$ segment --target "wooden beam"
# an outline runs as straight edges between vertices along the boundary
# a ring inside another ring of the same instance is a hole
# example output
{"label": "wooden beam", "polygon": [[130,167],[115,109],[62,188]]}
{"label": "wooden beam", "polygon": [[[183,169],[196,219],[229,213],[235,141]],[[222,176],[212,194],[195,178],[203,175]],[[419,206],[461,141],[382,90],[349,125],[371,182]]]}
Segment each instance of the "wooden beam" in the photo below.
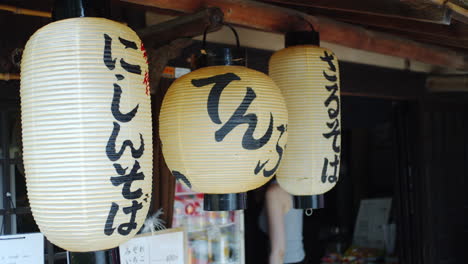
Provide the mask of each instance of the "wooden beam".
{"label": "wooden beam", "polygon": [[463,23],[468,24],[468,17],[466,17],[457,13],[452,13],[451,18],[452,16],[452,21],[455,20]]}
{"label": "wooden beam", "polygon": [[[429,0],[432,2],[437,5],[441,7],[446,7],[450,9],[455,13],[466,18],[468,18],[468,7],[465,1],[453,1],[458,3],[452,3],[452,1],[446,0]],[[416,1],[414,0],[410,0],[414,2]]]}
{"label": "wooden beam", "polygon": [[377,1],[373,0],[347,1],[339,0],[260,0],[266,2],[278,3],[290,6],[309,7],[319,8],[328,10],[352,12],[358,14],[363,14],[405,19],[410,20],[428,22],[448,25],[450,22],[450,12],[447,7],[442,7],[429,3],[421,1],[393,0],[381,0]]}
{"label": "wooden beam", "polygon": [[428,76],[426,83],[426,88],[428,92],[433,93],[442,93],[449,92],[468,93],[468,75],[442,75],[440,76]]}
{"label": "wooden beam", "polygon": [[26,9],[14,6],[0,4],[0,10],[8,11],[14,13],[14,14],[23,15],[36,16],[40,17],[51,18],[51,13],[49,12],[40,11],[36,10]]}
{"label": "wooden beam", "polygon": [[382,32],[386,32],[393,35],[397,35],[401,37],[406,38],[423,43],[435,44],[436,45],[448,48],[462,52],[468,52],[468,40],[464,38],[458,38],[460,39],[439,36],[435,36],[424,34],[414,32],[412,33],[407,32],[399,30],[378,29]]}
{"label": "wooden beam", "polygon": [[310,28],[305,19],[314,25],[315,29],[320,32],[322,40],[353,48],[419,61],[424,63],[462,70],[468,70],[468,59],[466,54],[434,46],[423,44],[386,34],[364,29],[364,28],[343,23],[322,17],[311,16],[297,11],[252,1],[234,0],[121,0],[123,1],[146,6],[172,10],[188,13],[193,13],[203,8],[217,6],[224,12],[224,20],[230,23],[260,30],[281,33],[293,30],[304,30]]}
{"label": "wooden beam", "polygon": [[321,15],[343,22],[355,24],[364,26],[369,29],[387,33],[419,42],[433,44],[443,47],[450,48],[454,48],[462,53],[464,49],[468,49],[468,25],[455,20],[449,25],[443,25],[399,18],[391,18],[375,15],[363,14],[350,12],[299,6],[293,6],[294,9],[310,14]]}
{"label": "wooden beam", "polygon": [[418,21],[410,20],[399,18],[391,18],[375,15],[361,14],[345,11],[339,11],[325,10],[317,8],[297,7],[297,10],[310,14],[325,16],[339,21],[366,26],[378,27],[379,28],[389,29],[437,37],[450,38],[455,40],[464,39],[468,39],[468,25],[456,21],[452,21],[451,25],[443,25]]}
{"label": "wooden beam", "polygon": [[151,48],[147,50],[148,54],[149,63],[150,89],[150,94],[158,94],[158,92],[162,92],[160,85],[160,79],[161,81],[163,71],[169,61],[178,57],[184,49],[192,43],[192,39],[188,38],[181,38],[174,40],[167,44],[157,48],[158,49]]}
{"label": "wooden beam", "polygon": [[223,17],[223,13],[219,8],[211,7],[190,15],[185,15],[162,23],[150,26],[140,30],[137,32],[144,42],[147,47],[157,48],[179,38],[190,38],[204,34],[205,29],[209,32],[217,31],[222,27]]}

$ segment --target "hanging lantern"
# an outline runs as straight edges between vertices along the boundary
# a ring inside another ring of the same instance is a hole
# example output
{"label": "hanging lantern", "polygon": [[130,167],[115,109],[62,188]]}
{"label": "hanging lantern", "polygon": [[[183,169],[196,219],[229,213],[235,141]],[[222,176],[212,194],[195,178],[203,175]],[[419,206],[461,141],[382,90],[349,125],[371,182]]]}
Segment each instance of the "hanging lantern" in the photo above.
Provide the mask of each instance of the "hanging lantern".
{"label": "hanging lantern", "polygon": [[289,120],[288,150],[277,176],[278,182],[285,190],[294,195],[294,199],[296,208],[304,208],[315,207],[318,197],[312,195],[322,194],[333,188],[339,177],[341,141],[339,71],[337,58],[332,51],[319,47],[319,36],[316,31],[307,32],[291,32],[286,35],[286,48],[275,53],[271,58],[269,64],[269,74],[282,91],[288,106]]}
{"label": "hanging lantern", "polygon": [[265,74],[242,66],[233,65],[242,60],[235,56],[237,50],[222,49],[215,52],[214,56],[208,55],[208,63],[219,65],[201,68],[179,78],[172,84],[164,98],[160,114],[160,133],[165,161],[175,177],[196,192],[204,193],[204,209],[217,211],[245,209],[246,191],[256,188],[266,183],[275,173],[282,159],[287,137],[287,109],[280,91],[273,81]]}
{"label": "hanging lantern", "polygon": [[148,71],[145,50],[137,34],[125,25],[102,18],[82,17],[56,21],[38,30],[28,41],[24,51],[21,67],[21,100],[24,158],[28,195],[34,218],[40,229],[51,242],[64,249],[76,252],[94,251],[113,248],[133,237],[139,230],[145,220],[151,199],[152,167],[152,134],[150,97],[148,87]]}

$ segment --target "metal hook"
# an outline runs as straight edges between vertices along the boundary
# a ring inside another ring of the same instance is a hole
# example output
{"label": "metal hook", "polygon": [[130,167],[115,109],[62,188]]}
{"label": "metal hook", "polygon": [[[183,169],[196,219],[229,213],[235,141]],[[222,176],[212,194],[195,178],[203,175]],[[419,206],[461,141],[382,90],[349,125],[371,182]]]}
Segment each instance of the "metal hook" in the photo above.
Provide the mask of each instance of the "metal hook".
{"label": "metal hook", "polygon": [[[222,22],[221,24],[226,26],[229,27],[235,36],[236,40],[236,44],[237,48],[240,48],[240,45],[239,36],[237,32],[232,25],[228,24],[229,23]],[[206,36],[208,31],[210,27],[206,27],[204,31],[202,45],[202,49],[205,50],[206,44]]]}
{"label": "metal hook", "polygon": [[313,209],[311,208],[307,208],[305,211],[306,216],[311,216],[313,213]]}

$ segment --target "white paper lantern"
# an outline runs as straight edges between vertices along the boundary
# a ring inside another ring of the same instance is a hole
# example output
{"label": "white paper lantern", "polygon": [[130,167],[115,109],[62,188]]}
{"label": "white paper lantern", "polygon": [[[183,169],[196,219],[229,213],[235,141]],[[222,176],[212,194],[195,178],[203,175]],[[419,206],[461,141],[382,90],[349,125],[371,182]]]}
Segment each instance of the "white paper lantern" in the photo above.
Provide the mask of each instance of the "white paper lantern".
{"label": "white paper lantern", "polygon": [[280,185],[291,194],[298,196],[310,196],[325,193],[335,186],[339,176],[341,144],[341,123],[340,84],[338,61],[335,54],[329,50],[318,46],[318,34],[311,32],[292,32],[286,36],[287,48],[278,51],[271,57],[269,65],[269,74],[281,90],[285,98],[289,114],[289,127],[288,148],[281,167],[278,172],[277,178]]}
{"label": "white paper lantern", "polygon": [[134,236],[144,222],[151,201],[152,165],[152,132],[150,98],[148,87],[148,71],[146,55],[142,44],[136,33],[122,24],[101,18],[72,18],[52,23],[38,30],[29,40],[24,51],[21,67],[21,98],[24,158],[28,194],[34,218],[40,229],[50,241],[60,247],[75,252],[94,251],[113,248]]}
{"label": "white paper lantern", "polygon": [[160,134],[163,145],[163,153],[166,161],[174,176],[196,191],[208,194],[219,194],[242,193],[265,184],[276,172],[282,160],[287,138],[287,111],[283,96],[271,78],[260,72],[240,66],[211,66],[199,69],[178,79],[172,84],[164,98],[160,115]]}

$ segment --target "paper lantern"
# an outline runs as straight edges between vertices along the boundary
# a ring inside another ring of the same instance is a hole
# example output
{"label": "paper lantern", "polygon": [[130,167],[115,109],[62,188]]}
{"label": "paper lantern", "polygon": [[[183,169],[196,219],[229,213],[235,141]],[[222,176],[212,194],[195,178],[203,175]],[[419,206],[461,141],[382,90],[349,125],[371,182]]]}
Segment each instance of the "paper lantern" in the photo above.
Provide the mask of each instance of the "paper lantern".
{"label": "paper lantern", "polygon": [[339,71],[337,58],[333,52],[318,46],[318,32],[294,32],[286,35],[286,48],[275,53],[271,58],[269,64],[269,74],[282,91],[288,107],[289,119],[289,129],[288,149],[277,177],[279,184],[287,191],[295,196],[296,205],[302,204],[307,207],[307,204],[313,204],[314,195],[325,193],[335,185],[339,176],[341,132],[340,107]]}
{"label": "paper lantern", "polygon": [[[229,197],[222,195],[242,193],[265,184],[276,172],[282,159],[287,138],[287,111],[283,96],[277,86],[266,74],[241,66],[212,66],[196,70],[177,79],[168,90],[163,101],[160,116],[160,132],[165,160],[173,175],[193,190],[197,192],[205,193],[205,210],[225,210],[244,209],[235,201],[230,201],[234,204],[224,206],[218,204],[229,204]],[[207,206],[206,199],[219,205]]]}
{"label": "paper lantern", "polygon": [[94,251],[116,247],[136,234],[145,220],[151,199],[152,167],[152,134],[150,97],[148,87],[148,72],[146,56],[142,43],[135,32],[122,24],[101,18],[72,18],[54,22],[38,30],[30,39],[25,47],[21,68],[21,98],[24,158],[28,194],[34,218],[40,229],[50,241],[60,247],[75,252]]}

